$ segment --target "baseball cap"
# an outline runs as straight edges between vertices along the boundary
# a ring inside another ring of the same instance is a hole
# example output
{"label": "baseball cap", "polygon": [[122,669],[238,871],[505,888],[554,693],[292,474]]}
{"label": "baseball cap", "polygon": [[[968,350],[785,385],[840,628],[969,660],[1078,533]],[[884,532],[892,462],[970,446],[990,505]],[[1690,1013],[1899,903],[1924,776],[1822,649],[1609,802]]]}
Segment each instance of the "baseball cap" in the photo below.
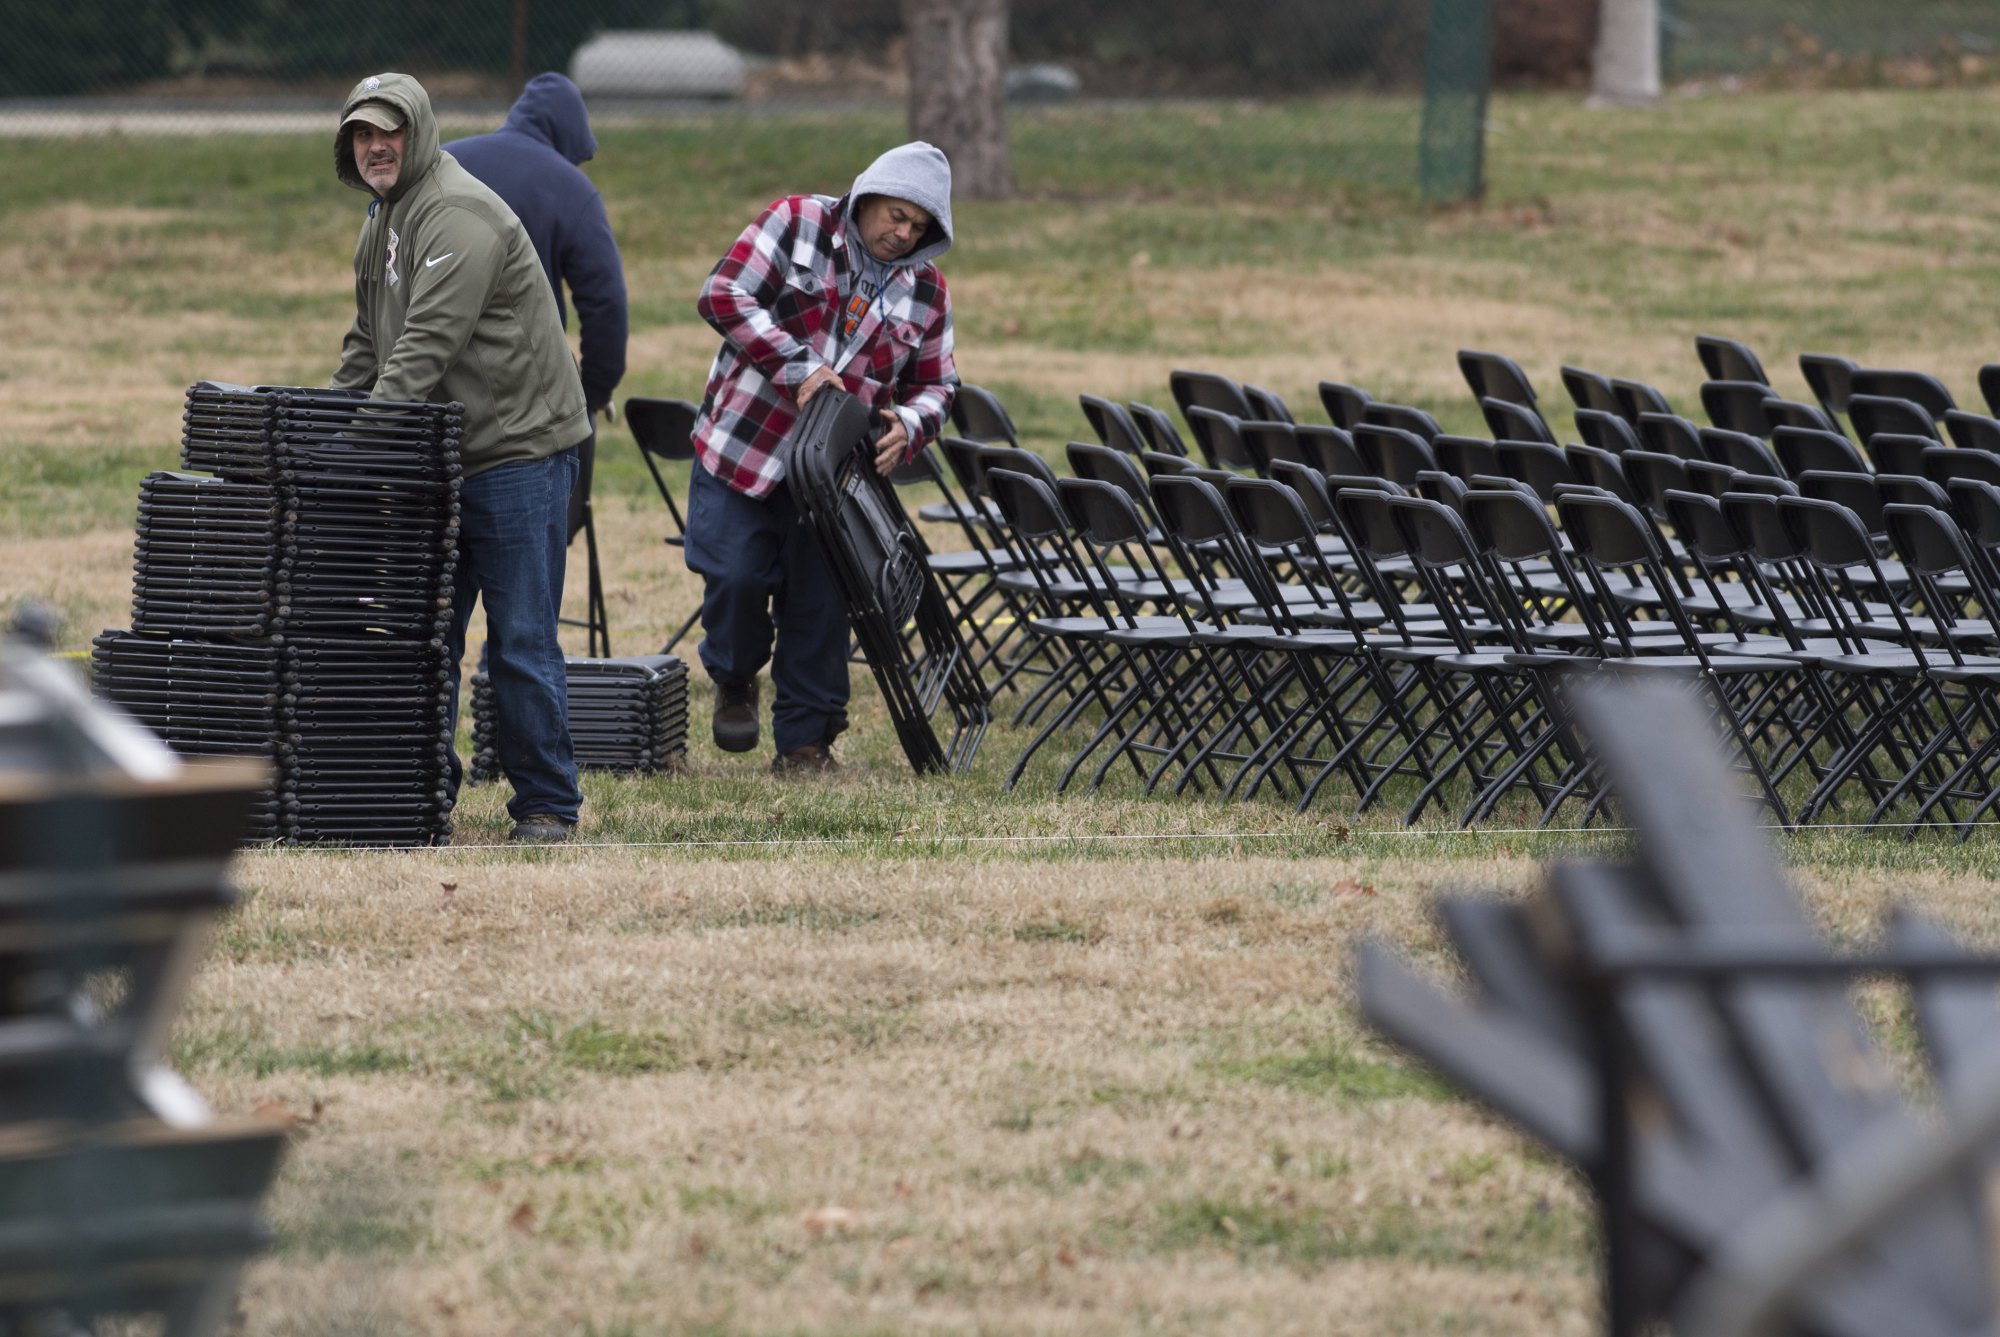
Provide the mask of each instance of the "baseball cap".
{"label": "baseball cap", "polygon": [[405,122],[402,114],[394,107],[384,102],[371,100],[362,102],[351,111],[342,123],[343,128],[358,121],[367,123],[384,131],[393,132]]}

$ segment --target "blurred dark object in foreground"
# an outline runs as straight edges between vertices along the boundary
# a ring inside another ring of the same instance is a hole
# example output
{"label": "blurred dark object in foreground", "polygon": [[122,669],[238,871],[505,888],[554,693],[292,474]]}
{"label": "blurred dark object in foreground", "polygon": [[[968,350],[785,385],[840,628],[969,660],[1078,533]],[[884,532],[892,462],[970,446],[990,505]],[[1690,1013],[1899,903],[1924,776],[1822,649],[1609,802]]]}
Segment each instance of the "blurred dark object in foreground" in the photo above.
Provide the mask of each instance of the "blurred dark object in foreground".
{"label": "blurred dark object in foreground", "polygon": [[69,667],[45,656],[18,630],[0,646],[0,1333],[75,1333],[111,1317],[147,1319],[171,1337],[203,1337],[221,1331],[232,1312],[241,1267],[269,1242],[259,1204],[282,1159],[284,1132],[270,1123],[216,1121],[201,1098],[164,1063],[169,1033],[216,916],[235,900],[226,869],[268,768],[248,759],[187,766],[138,724],[90,697]]}
{"label": "blurred dark object in foreground", "polygon": [[[1555,864],[1540,895],[1523,903],[1452,898],[1438,908],[1473,986],[1462,996],[1423,980],[1378,944],[1363,945],[1357,963],[1361,1008],[1375,1026],[1590,1176],[1603,1216],[1606,1330],[1627,1337],[1657,1322],[1698,1337],[1758,1334],[1937,1334],[1992,1330],[1994,1237],[1985,1184],[2000,1117],[2000,960],[1971,954],[1934,923],[1899,909],[1875,948],[1836,956],[1795,896],[1692,703],[1668,691],[1578,691],[1577,729],[1639,837],[1632,859]],[[1905,980],[1939,1121],[1917,1112],[1847,990],[1861,974]]]}

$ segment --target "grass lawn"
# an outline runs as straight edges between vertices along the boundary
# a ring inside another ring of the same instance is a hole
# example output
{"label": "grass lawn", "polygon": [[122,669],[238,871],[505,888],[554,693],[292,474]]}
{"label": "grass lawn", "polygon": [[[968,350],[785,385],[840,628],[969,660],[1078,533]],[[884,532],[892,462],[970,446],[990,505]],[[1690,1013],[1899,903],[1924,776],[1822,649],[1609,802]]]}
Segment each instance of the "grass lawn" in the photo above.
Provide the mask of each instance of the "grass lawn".
{"label": "grass lawn", "polygon": [[[1618,836],[1550,834],[1407,832],[1330,789],[1314,809],[1141,796],[1129,779],[1055,798],[1056,749],[1009,795],[999,786],[1025,735],[996,726],[970,775],[918,782],[902,763],[872,683],[860,672],[846,775],[785,785],[706,744],[707,695],[698,681],[689,772],[653,780],[589,777],[585,848],[512,853],[496,788],[466,795],[453,849],[415,853],[254,852],[237,867],[246,901],[225,923],[175,1039],[178,1066],[226,1113],[282,1113],[299,1133],[273,1207],[279,1241],[245,1281],[246,1333],[1589,1333],[1596,1321],[1588,1199],[1572,1176],[1368,1036],[1353,1014],[1344,963],[1365,934],[1443,966],[1428,898],[1466,885],[1524,894],[1550,854],[1615,850]],[[1371,104],[1041,111],[1017,123],[1018,200],[960,206],[950,260],[962,375],[1000,393],[1031,443],[1052,456],[1085,429],[1078,392],[1166,404],[1169,368],[1208,367],[1265,385],[1315,420],[1319,379],[1351,381],[1471,432],[1480,422],[1452,359],[1460,346],[1507,352],[1555,399],[1563,362],[1641,379],[1694,406],[1698,331],[1745,339],[1794,398],[1800,350],[1935,372],[1969,405],[1977,367],[2000,358],[2000,178],[1989,139],[2000,91],[1688,98],[1652,112],[1587,112],[1563,97],[1496,100],[1483,205],[1426,214],[1392,188],[1336,183],[1335,167],[1396,136],[1395,118]],[[176,466],[181,395],[190,381],[323,382],[352,308],[349,256],[363,201],[334,183],[323,138],[0,142],[0,454],[0,602],[38,595],[64,612],[68,649],[128,620],[132,509],[144,473]],[[886,118],[839,125],[766,121],[607,129],[593,169],[624,247],[635,318],[625,393],[696,397],[715,339],[692,313],[693,289],[739,227],[776,193],[841,188],[900,128]],[[1784,845],[1814,910],[1841,940],[1865,939],[1886,902],[1904,896],[1991,946],[1992,836],[1958,847],[1819,832]],[[697,597],[623,426],[601,437],[596,501],[615,648],[655,649]]]}

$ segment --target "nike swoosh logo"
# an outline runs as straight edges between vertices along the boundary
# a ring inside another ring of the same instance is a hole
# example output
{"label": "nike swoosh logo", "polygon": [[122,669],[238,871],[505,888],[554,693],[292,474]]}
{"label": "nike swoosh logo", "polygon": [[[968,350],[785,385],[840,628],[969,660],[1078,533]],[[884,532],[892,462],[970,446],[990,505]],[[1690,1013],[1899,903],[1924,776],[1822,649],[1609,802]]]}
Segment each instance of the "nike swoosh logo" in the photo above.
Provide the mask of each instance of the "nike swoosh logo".
{"label": "nike swoosh logo", "polygon": [[452,253],[444,253],[446,254],[425,260],[425,267],[429,268],[451,257]]}

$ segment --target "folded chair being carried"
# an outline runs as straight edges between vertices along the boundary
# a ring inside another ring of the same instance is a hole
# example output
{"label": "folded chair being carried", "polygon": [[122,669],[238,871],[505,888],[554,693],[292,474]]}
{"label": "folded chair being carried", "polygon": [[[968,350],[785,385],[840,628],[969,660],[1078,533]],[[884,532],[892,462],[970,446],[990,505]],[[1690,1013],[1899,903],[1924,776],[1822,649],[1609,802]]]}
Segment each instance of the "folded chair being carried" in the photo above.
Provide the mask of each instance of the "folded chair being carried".
{"label": "folded chair being carried", "polygon": [[[817,394],[799,416],[788,445],[787,486],[826,557],[854,633],[885,700],[906,755],[919,773],[960,772],[970,766],[990,719],[990,697],[926,563],[927,549],[886,479],[874,472],[870,413],[856,400],[842,391],[827,390]],[[907,642],[902,632],[913,623],[917,636]]]}

